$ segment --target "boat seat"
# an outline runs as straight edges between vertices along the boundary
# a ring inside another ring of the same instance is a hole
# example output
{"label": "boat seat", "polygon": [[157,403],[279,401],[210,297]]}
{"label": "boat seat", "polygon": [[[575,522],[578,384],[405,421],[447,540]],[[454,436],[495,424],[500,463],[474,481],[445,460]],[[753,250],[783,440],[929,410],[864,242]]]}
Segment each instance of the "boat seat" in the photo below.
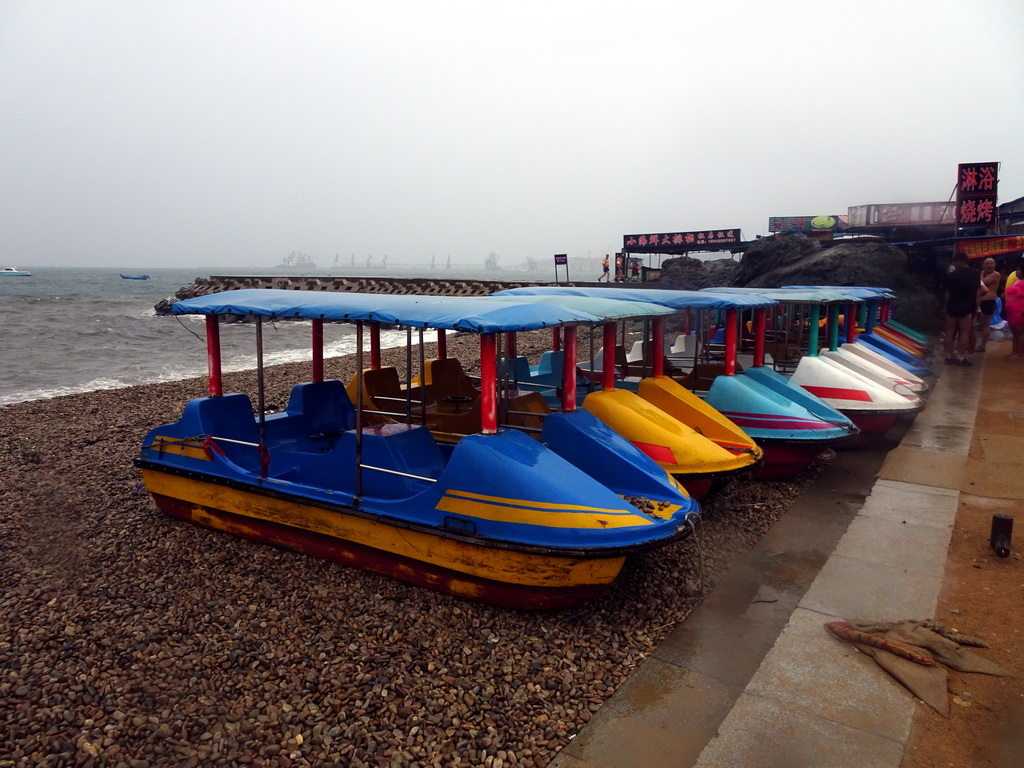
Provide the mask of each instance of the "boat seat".
{"label": "boat seat", "polygon": [[562,381],[564,365],[564,350],[548,350],[543,353],[538,364],[535,369],[531,368],[534,383],[543,384],[556,387],[561,385]]}
{"label": "boat seat", "polygon": [[[361,444],[362,464],[424,477],[439,478],[447,465],[441,450],[427,429],[419,425],[387,423],[363,429]],[[356,433],[352,429],[342,435],[333,449],[326,453],[312,454],[289,471],[284,479],[317,488],[333,489],[347,493],[354,493],[356,486]],[[361,472],[362,495],[388,499],[401,499],[417,494],[430,487],[430,482],[365,468]],[[271,469],[275,465],[272,456]]]}
{"label": "boat seat", "polygon": [[288,404],[284,412],[266,416],[266,432],[268,447],[273,452],[275,448],[287,448],[322,451],[329,448],[328,438],[337,438],[345,431],[353,428],[355,423],[355,410],[342,383],[338,379],[296,384],[291,391]]}
{"label": "boat seat", "polygon": [[241,392],[220,396],[195,399],[188,403],[179,423],[185,424],[191,421],[197,424],[201,435],[212,437],[218,449],[229,460],[245,470],[258,471],[260,464],[259,452],[255,447],[222,441],[217,443],[216,437],[253,443],[259,443],[259,430],[250,398]]}
{"label": "boat seat", "polygon": [[440,402],[445,396],[470,397],[477,401],[481,394],[466,375],[460,361],[456,358],[444,358],[442,359],[434,359],[427,362],[430,384],[428,390],[433,401]]}
{"label": "boat seat", "polygon": [[[397,369],[393,365],[376,369],[363,369],[363,408],[370,423],[377,424],[393,421],[393,417],[374,413],[375,411],[396,412],[404,412],[406,407],[407,393],[412,396],[414,416],[419,409],[420,399],[424,390],[420,387],[414,387],[408,390],[402,385]],[[355,403],[357,396],[357,377],[354,373],[346,389],[351,402]],[[430,399],[428,394],[428,405]]]}
{"label": "boat seat", "polygon": [[[698,362],[695,368],[681,376],[673,377],[677,381],[691,391],[705,391],[709,390],[714,381],[718,376],[725,375],[725,362]],[[736,372],[741,373],[743,369],[737,363]]]}
{"label": "boat seat", "polygon": [[[545,400],[542,394],[538,392],[525,392],[514,397],[509,398],[508,403],[507,426],[514,427],[525,427],[538,430],[543,429],[543,417],[553,411]],[[513,410],[522,413],[512,413]]]}
{"label": "boat seat", "polygon": [[527,357],[520,355],[510,362],[510,358],[501,358],[499,361],[499,378],[503,380],[507,378],[511,381],[522,382],[531,382],[533,379],[532,372]]}

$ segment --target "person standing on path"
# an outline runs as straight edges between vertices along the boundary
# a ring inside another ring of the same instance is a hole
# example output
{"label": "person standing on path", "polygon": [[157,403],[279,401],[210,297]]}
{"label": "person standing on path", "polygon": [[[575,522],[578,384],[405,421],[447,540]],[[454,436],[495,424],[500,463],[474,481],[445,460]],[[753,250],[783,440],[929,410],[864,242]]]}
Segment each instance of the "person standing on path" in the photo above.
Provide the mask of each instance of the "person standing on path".
{"label": "person standing on path", "polygon": [[946,296],[945,309],[946,319],[944,341],[945,363],[949,365],[971,366],[970,349],[972,320],[977,310],[978,301],[983,289],[977,272],[971,269],[966,255],[958,253],[953,256],[953,271],[947,274],[945,280]]}
{"label": "person standing on path", "polygon": [[1008,359],[1017,358],[1024,358],[1024,260],[1010,276],[1017,278],[1005,291],[1003,296],[1004,304],[1004,314],[1012,335],[1012,349]]}
{"label": "person standing on path", "polygon": [[995,312],[996,302],[1002,281],[1002,276],[996,269],[995,259],[987,258],[983,263],[981,274],[981,283],[984,289],[979,300],[979,312],[980,340],[976,352],[985,352],[991,330],[992,319]]}
{"label": "person standing on path", "polygon": [[599,277],[598,282],[604,281],[607,282],[609,281],[610,268],[609,267],[609,256],[610,255],[606,254],[601,262],[603,274]]}

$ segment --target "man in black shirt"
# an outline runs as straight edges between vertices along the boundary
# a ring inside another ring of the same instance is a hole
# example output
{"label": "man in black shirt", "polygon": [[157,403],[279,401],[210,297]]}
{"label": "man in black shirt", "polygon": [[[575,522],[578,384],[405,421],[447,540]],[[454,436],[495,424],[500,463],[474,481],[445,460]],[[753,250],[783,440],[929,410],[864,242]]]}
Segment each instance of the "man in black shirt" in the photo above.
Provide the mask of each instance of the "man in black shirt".
{"label": "man in black shirt", "polygon": [[[967,367],[972,364],[969,357],[971,324],[977,309],[980,295],[985,290],[978,273],[968,266],[969,262],[966,256],[958,253],[953,258],[953,271],[947,274],[945,282],[946,294],[945,312],[946,316],[944,343],[946,365],[955,364]],[[954,358],[954,337],[957,345]]]}

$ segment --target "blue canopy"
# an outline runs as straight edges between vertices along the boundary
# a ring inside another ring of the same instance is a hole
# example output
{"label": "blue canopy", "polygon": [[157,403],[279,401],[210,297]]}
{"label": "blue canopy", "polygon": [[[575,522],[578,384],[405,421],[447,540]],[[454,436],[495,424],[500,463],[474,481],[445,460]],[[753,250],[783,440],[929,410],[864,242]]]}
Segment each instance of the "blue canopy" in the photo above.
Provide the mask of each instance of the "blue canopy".
{"label": "blue canopy", "polygon": [[602,318],[607,321],[666,316],[675,314],[675,310],[660,304],[638,301],[627,301],[603,297],[588,297],[564,295],[533,295],[519,294],[511,295],[504,291],[491,295],[489,299],[495,301],[529,302],[559,306],[588,313]]}
{"label": "blue canopy", "polygon": [[891,289],[883,287],[865,286],[784,286],[784,288],[803,289],[832,288],[857,297],[863,300],[890,298],[894,298],[895,296]]}
{"label": "blue canopy", "polygon": [[528,301],[493,301],[486,297],[453,297],[268,289],[245,289],[223,292],[178,301],[171,306],[173,314],[227,315],[256,316],[278,319],[289,318],[319,319],[339,321],[383,323],[407,327],[457,330],[477,333],[518,332],[568,324],[601,322],[603,318],[575,309]]}
{"label": "blue canopy", "polygon": [[731,287],[708,289],[704,290],[742,295],[758,295],[773,299],[780,303],[803,304],[818,304],[858,302],[865,300],[865,296],[841,286],[818,286],[796,287],[790,286],[782,288],[752,287]]}
{"label": "blue canopy", "polygon": [[715,293],[711,290],[705,291],[689,291],[660,289],[596,288],[560,286],[536,286],[511,289],[495,293],[494,296],[576,296],[652,303],[678,310],[685,309],[729,309],[774,306],[777,302],[772,299],[754,294],[737,294]]}

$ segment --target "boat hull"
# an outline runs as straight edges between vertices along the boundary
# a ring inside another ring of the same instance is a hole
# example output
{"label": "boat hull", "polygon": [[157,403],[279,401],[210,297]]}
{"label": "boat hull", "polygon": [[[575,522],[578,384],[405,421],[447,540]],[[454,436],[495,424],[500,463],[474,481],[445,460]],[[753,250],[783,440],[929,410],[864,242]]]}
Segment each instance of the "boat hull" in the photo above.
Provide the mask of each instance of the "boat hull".
{"label": "boat hull", "polygon": [[580,553],[567,554],[552,550],[517,551],[443,535],[407,529],[339,509],[328,510],[296,500],[280,499],[254,492],[152,469],[143,469],[144,481],[159,509],[171,517],[259,542],[275,545],[462,598],[513,608],[538,610],[562,608],[595,598],[615,580],[625,562],[625,554],[588,556]]}

